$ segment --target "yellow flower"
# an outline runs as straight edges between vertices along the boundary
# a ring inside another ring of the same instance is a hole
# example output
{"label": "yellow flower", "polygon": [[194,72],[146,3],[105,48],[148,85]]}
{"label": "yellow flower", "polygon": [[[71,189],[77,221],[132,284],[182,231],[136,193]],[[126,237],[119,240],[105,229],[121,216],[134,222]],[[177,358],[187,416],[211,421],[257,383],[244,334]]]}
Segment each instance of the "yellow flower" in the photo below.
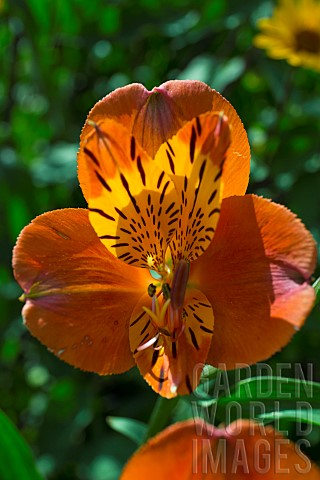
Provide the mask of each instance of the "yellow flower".
{"label": "yellow flower", "polygon": [[272,58],[277,59],[285,59],[290,64],[294,66],[301,66],[320,71],[320,1],[316,0],[280,0],[279,6],[275,9],[272,17],[260,19],[258,26],[261,31],[254,39],[254,45],[259,48],[263,48],[267,50],[267,54]]}

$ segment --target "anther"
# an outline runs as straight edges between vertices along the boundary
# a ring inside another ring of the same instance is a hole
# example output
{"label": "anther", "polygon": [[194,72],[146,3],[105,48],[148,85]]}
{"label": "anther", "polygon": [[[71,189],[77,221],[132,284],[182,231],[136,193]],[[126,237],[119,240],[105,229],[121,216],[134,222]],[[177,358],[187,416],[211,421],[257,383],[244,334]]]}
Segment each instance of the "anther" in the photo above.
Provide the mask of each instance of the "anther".
{"label": "anther", "polygon": [[155,295],[156,291],[156,287],[152,282],[148,287],[148,294],[151,298]]}
{"label": "anther", "polygon": [[165,299],[166,300],[168,300],[171,296],[171,289],[169,284],[168,283],[164,283],[162,286],[162,292]]}

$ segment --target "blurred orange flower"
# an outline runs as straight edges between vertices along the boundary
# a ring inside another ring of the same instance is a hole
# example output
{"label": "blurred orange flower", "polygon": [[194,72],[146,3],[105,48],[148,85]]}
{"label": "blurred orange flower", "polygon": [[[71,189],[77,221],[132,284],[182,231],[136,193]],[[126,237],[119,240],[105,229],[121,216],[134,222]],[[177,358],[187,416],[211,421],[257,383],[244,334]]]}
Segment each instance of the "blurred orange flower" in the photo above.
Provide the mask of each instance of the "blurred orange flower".
{"label": "blurred orange flower", "polygon": [[122,373],[137,364],[141,373],[155,391],[168,398],[192,392],[200,379],[194,375],[195,367],[207,363],[234,368],[236,362],[253,363],[268,357],[288,342],[295,330],[300,327],[313,305],[314,291],[308,282],[315,266],[316,250],[312,237],[298,219],[285,208],[253,195],[244,195],[249,179],[249,146],[244,128],[234,109],[224,98],[201,82],[185,81],[170,81],[150,92],[138,83],[118,89],[99,102],[90,113],[81,135],[78,169],[80,183],[89,209],[68,209],[50,212],[38,217],[22,231],[14,250],[13,261],[15,276],[24,291],[23,317],[26,325],[34,335],[59,357],[75,366],[101,374]]}
{"label": "blurred orange flower", "polygon": [[259,479],[263,477],[267,480],[285,479],[298,480],[303,474],[307,480],[320,480],[320,471],[301,451],[299,443],[293,444],[270,426],[266,427],[249,420],[239,420],[223,428],[216,428],[199,419],[186,421],[172,425],[150,440],[137,451],[129,461],[119,480],[138,480],[149,478],[156,480],[191,480],[218,479],[223,480],[236,479]]}

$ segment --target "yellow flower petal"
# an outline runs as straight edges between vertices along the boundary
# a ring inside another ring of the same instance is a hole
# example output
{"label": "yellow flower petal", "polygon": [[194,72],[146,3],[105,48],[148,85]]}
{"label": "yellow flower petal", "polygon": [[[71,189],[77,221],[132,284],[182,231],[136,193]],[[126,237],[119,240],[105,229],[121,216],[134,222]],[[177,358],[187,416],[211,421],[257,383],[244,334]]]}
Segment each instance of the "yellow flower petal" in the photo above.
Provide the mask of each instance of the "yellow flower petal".
{"label": "yellow flower petal", "polygon": [[279,6],[275,8],[273,16],[267,19],[260,19],[258,23],[258,27],[262,33],[256,36],[253,41],[255,46],[266,49],[269,57],[277,59],[286,59],[291,65],[308,67],[320,72],[320,3],[316,0],[280,0]]}
{"label": "yellow flower petal", "polygon": [[100,239],[111,253],[130,265],[149,268],[160,269],[164,259],[164,255],[178,219],[178,211],[174,207],[178,200],[173,183],[165,172],[148,156],[135,139],[122,125],[110,119],[100,121],[86,141],[82,143],[78,158],[81,183],[88,202],[90,221]]}
{"label": "yellow flower petal", "polygon": [[206,113],[189,122],[169,141],[161,147],[155,159],[156,163],[164,169],[171,179],[175,186],[178,199],[178,208],[179,220],[170,243],[171,253],[174,265],[181,258],[192,261],[204,252],[212,240],[219,217],[223,183],[222,178],[223,165],[225,161],[227,150],[230,144],[230,131],[226,117],[219,113]]}

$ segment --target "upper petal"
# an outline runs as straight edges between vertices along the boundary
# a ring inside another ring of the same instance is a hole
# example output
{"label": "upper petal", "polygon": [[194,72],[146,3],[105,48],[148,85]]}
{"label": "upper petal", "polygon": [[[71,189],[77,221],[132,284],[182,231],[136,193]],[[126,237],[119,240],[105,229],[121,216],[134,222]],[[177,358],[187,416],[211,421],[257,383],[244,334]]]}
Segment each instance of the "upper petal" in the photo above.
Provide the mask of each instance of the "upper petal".
{"label": "upper petal", "polygon": [[167,428],[149,441],[136,452],[125,467],[120,480],[138,480],[152,477],[153,480],[193,480],[212,479],[229,480],[234,478],[258,480],[263,477],[269,480],[274,480],[283,478],[297,480],[303,475],[308,480],[319,480],[320,476],[319,469],[309,461],[299,448],[271,427],[265,427],[248,420],[239,420],[224,428],[216,428],[199,419],[177,423]]}
{"label": "upper petal", "polygon": [[66,209],[47,213],[36,218],[21,232],[13,253],[13,265],[15,277],[25,292],[24,297],[26,303],[23,309],[23,315],[25,323],[32,333],[54,353],[67,362],[82,369],[97,372],[101,374],[117,373],[127,370],[134,364],[130,349],[128,335],[128,323],[134,306],[147,286],[145,272],[141,269],[129,266],[115,259],[101,243],[88,220],[88,211],[81,209]]}
{"label": "upper petal", "polygon": [[247,195],[243,197],[233,197],[223,200],[219,222],[214,239],[204,255],[191,264],[190,279],[205,293],[213,307],[215,319],[215,328],[211,349],[208,356],[208,363],[215,365],[220,363],[226,364],[227,368],[234,368],[236,363],[242,362],[251,364],[269,357],[287,343],[295,331],[302,325],[314,302],[314,290],[309,284],[316,260],[316,247],[313,238],[300,221],[286,208],[255,196]]}
{"label": "upper petal", "polygon": [[[184,124],[201,114],[210,111],[223,111],[228,118],[233,130],[233,141],[228,153],[225,172],[226,186],[224,193],[225,197],[232,195],[244,195],[248,184],[250,165],[250,149],[245,129],[235,110],[229,102],[217,92],[201,82],[193,81],[173,80],[165,83],[149,92],[142,84],[133,84],[118,89],[108,95],[98,102],[90,112],[81,135],[81,145],[94,129],[92,122],[97,123],[108,118],[112,118],[126,127],[136,138],[146,152],[153,158],[161,145],[171,138]],[[82,184],[81,172],[79,172],[80,181]]]}
{"label": "upper petal", "polygon": [[174,185],[161,165],[153,161],[141,147],[136,139],[125,127],[111,119],[100,120],[84,143],[82,142],[78,157],[79,176],[84,194],[88,202],[90,221],[101,240],[111,253],[130,265],[145,267],[160,268],[164,260],[164,256],[178,218],[178,212],[173,208],[177,202],[177,196]]}
{"label": "upper petal", "polygon": [[174,184],[177,195],[177,202],[173,211],[177,211],[179,215],[179,220],[174,226],[175,230],[170,242],[171,253],[174,263],[181,258],[192,261],[204,252],[212,240],[219,217],[224,183],[223,167],[225,162],[228,148],[230,144],[230,131],[228,120],[223,114],[215,112],[208,112],[197,117],[183,126],[174,137],[161,146],[155,158],[155,162],[168,174]]}

